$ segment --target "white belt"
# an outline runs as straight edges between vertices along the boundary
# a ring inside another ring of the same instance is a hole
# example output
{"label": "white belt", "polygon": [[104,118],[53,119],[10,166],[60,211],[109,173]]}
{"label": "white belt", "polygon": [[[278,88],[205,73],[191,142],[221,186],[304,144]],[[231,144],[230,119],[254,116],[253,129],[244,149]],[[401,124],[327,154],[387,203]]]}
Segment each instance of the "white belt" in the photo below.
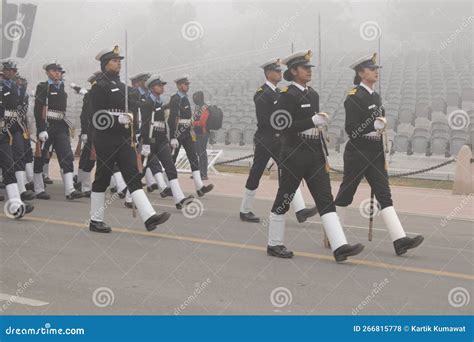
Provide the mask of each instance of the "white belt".
{"label": "white belt", "polygon": [[191,123],[191,119],[179,119],[178,123],[184,125],[190,125]]}
{"label": "white belt", "polygon": [[123,114],[126,115],[130,115],[133,113],[127,113],[122,110],[113,109],[109,109],[108,111],[107,109],[108,114],[115,116],[119,116]]}
{"label": "white belt", "polygon": [[319,139],[319,137],[320,133],[318,128],[314,127],[315,128],[311,128],[298,133],[299,136],[306,139]]}
{"label": "white belt", "polygon": [[5,118],[14,118],[18,117],[19,113],[17,111],[5,110]]}
{"label": "white belt", "polygon": [[47,116],[48,119],[57,120],[63,120],[65,116],[65,114],[64,112],[56,111],[48,111],[46,116]]}
{"label": "white belt", "polygon": [[374,131],[363,135],[362,136],[364,139],[376,141],[380,141],[382,137],[380,136],[382,135],[377,132]]}
{"label": "white belt", "polygon": [[154,130],[163,131],[165,130],[165,122],[161,121],[154,121],[152,125]]}

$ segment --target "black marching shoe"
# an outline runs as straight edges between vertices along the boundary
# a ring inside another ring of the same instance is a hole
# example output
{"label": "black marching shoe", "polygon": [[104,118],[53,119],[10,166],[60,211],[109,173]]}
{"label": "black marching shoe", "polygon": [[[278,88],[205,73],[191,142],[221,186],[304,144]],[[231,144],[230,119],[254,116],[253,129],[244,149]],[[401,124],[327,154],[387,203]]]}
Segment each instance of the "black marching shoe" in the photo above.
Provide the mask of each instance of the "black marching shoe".
{"label": "black marching shoe", "polygon": [[51,198],[49,194],[45,191],[43,191],[37,194],[36,195],[36,199],[49,200]]}
{"label": "black marching shoe", "polygon": [[5,187],[5,185],[3,181],[0,181],[0,189],[4,189]]}
{"label": "black marching shoe", "polygon": [[81,192],[83,193],[83,197],[88,198],[90,198],[91,194],[91,191],[84,191],[86,192]]}
{"label": "black marching shoe", "polygon": [[31,191],[27,190],[29,191],[22,192],[20,196],[22,201],[26,201],[33,200],[35,197],[35,193]]}
{"label": "black marching shoe", "polygon": [[345,244],[336,249],[333,254],[335,258],[336,262],[340,262],[344,261],[348,258],[347,257],[356,255],[360,253],[361,253],[364,248],[363,244],[358,243],[354,245]]}
{"label": "black marching shoe", "polygon": [[408,237],[404,237],[397,240],[393,242],[396,254],[399,256],[404,254],[406,253],[408,249],[416,248],[418,246],[424,241],[424,237],[422,235],[418,235],[412,238]]}
{"label": "black marching shoe", "polygon": [[172,196],[172,191],[170,187],[166,187],[160,194],[161,197],[163,198],[167,197]]}
{"label": "black marching shoe", "polygon": [[253,212],[244,213],[240,212],[240,218],[242,221],[254,223],[260,223],[260,218],[256,216]]}
{"label": "black marching shoe", "polygon": [[44,184],[48,184],[49,185],[53,184],[53,181],[48,177],[44,177],[44,181],[43,179]]}
{"label": "black marching shoe", "polygon": [[115,187],[110,187],[110,189],[109,189],[111,193],[116,193],[117,192],[117,188]]}
{"label": "black marching shoe", "polygon": [[24,202],[25,208],[25,214],[31,213],[34,209],[34,206],[28,202]]}
{"label": "black marching shoe", "polygon": [[145,225],[147,231],[151,231],[155,229],[156,227],[157,226],[165,222],[169,219],[170,215],[170,213],[166,212],[161,213],[163,214],[155,214],[146,220]]}
{"label": "black marching shoe", "polygon": [[124,206],[130,209],[134,208],[133,207],[133,202],[129,202],[125,201],[124,204]]}
{"label": "black marching shoe", "polygon": [[25,184],[26,191],[27,190],[35,191],[34,190],[34,182],[32,181]]}
{"label": "black marching shoe", "polygon": [[100,221],[96,221],[90,220],[89,229],[91,231],[101,233],[110,233],[112,230],[110,226],[109,226],[105,223]]}
{"label": "black marching shoe", "polygon": [[314,208],[306,208],[301,210],[297,212],[296,213],[297,220],[299,223],[303,223],[304,222],[309,218],[317,214],[318,212],[318,210],[316,206],[312,207]]}
{"label": "black marching shoe", "polygon": [[81,190],[82,182],[74,182],[73,185],[76,190],[79,191]]}
{"label": "black marching shoe", "polygon": [[267,253],[269,256],[273,256],[281,258],[292,258],[294,254],[293,252],[289,250],[283,245],[279,245],[277,246],[267,246]]}
{"label": "black marching shoe", "polygon": [[71,200],[78,199],[83,197],[83,193],[79,191],[75,190],[73,191],[68,195],[66,197],[67,200]]}
{"label": "black marching shoe", "polygon": [[118,192],[120,200],[121,199],[122,199],[126,197],[127,189],[126,187],[125,189],[120,192]]}
{"label": "black marching shoe", "polygon": [[197,190],[197,193],[199,197],[201,197],[205,195],[207,193],[213,190],[214,186],[213,184],[207,184],[209,185],[205,185],[199,190]]}
{"label": "black marching shoe", "polygon": [[193,202],[194,198],[194,196],[190,195],[184,198],[178,203],[176,203],[176,208],[179,210],[186,206],[192,202]]}
{"label": "black marching shoe", "polygon": [[0,195],[0,201],[4,201],[5,199],[6,198],[2,195]]}
{"label": "black marching shoe", "polygon": [[150,193],[156,190],[158,190],[158,185],[155,183],[150,186],[148,187],[147,185],[147,192]]}

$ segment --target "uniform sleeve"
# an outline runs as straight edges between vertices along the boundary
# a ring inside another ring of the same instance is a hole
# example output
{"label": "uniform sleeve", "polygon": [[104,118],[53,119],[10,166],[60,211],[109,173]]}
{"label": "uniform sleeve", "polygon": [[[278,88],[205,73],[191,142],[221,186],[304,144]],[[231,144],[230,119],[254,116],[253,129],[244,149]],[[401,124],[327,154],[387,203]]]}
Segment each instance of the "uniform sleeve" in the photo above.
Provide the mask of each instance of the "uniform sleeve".
{"label": "uniform sleeve", "polygon": [[179,110],[179,103],[176,96],[172,96],[174,97],[171,97],[169,105],[170,113],[168,120],[168,124],[170,131],[170,138],[176,138],[177,123]]}
{"label": "uniform sleeve", "polygon": [[353,139],[357,138],[363,135],[375,130],[374,125],[374,118],[369,117],[365,118],[364,110],[359,101],[357,97],[353,95],[348,95],[344,103],[345,111],[345,130],[349,137]]}
{"label": "uniform sleeve", "polygon": [[[279,98],[277,104],[277,110],[282,111],[279,118],[284,119],[289,115],[284,112],[290,113],[290,121],[291,121],[286,129],[289,132],[293,133],[297,133],[305,130],[314,127],[314,124],[311,117],[300,119],[297,114],[298,106],[292,95],[286,93],[282,93]],[[274,119],[277,120],[275,123],[278,127],[279,124],[278,119],[279,115],[275,115]]]}
{"label": "uniform sleeve", "polygon": [[150,129],[152,112],[153,110],[151,105],[147,103],[145,103],[140,107],[141,109],[142,122],[141,125],[140,130],[142,133],[141,137],[142,139],[143,144],[150,144],[151,142],[149,136],[150,138]]}
{"label": "uniform sleeve", "polygon": [[90,93],[87,93],[84,95],[82,108],[80,116],[81,130],[81,134],[88,134],[90,115]]}
{"label": "uniform sleeve", "polygon": [[46,130],[46,123],[44,119],[43,118],[43,114],[45,102],[47,94],[47,86],[43,86],[39,84],[36,89],[35,95],[34,114],[36,126],[36,130],[37,134]]}
{"label": "uniform sleeve", "polygon": [[258,126],[262,128],[268,128],[272,127],[270,122],[270,118],[275,108],[272,100],[269,95],[262,90],[257,92],[254,97],[255,108]]}

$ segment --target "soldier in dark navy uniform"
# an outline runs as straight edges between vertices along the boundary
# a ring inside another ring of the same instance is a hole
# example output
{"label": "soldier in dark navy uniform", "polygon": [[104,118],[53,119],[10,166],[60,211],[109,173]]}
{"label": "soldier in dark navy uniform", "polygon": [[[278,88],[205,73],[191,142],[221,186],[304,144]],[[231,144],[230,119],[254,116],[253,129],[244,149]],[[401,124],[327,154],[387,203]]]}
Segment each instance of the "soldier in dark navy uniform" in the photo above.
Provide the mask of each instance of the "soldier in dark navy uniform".
{"label": "soldier in dark navy uniform", "polygon": [[190,164],[193,178],[197,194],[200,198],[206,193],[210,192],[213,188],[213,184],[204,185],[202,181],[199,166],[192,121],[192,111],[190,102],[187,95],[190,83],[187,74],[174,79],[178,89],[177,93],[171,96],[169,103],[170,114],[168,121],[170,132],[170,145],[174,151],[173,158],[176,161],[181,146],[183,146]]}
{"label": "soldier in dark navy uniform", "polygon": [[[280,90],[277,85],[281,80],[282,76],[280,59],[272,59],[260,66],[264,71],[266,82],[259,88],[254,96],[257,120],[257,129],[254,139],[255,146],[253,163],[247,180],[241,204],[240,217],[242,221],[259,223],[260,219],[252,212],[255,195],[261,178],[270,158],[272,158],[278,165],[281,145],[280,138],[280,131],[277,122],[272,122],[272,115],[275,111],[275,105],[279,96]],[[317,213],[317,208],[306,209],[302,193],[299,186],[291,202],[297,217],[298,222],[304,222],[310,217]]]}
{"label": "soldier in dark navy uniform", "polygon": [[284,240],[285,221],[284,216],[294,195],[301,181],[305,180],[318,209],[322,223],[337,262],[345,261],[347,257],[360,253],[363,249],[362,244],[348,245],[342,226],[336,213],[331,190],[325,143],[321,132],[328,123],[328,114],[319,111],[319,96],[316,91],[307,85],[311,78],[311,51],[302,51],[292,54],[282,61],[288,68],[284,73],[284,78],[292,83],[281,91],[277,103],[274,118],[275,122],[282,122],[282,146],[280,155],[279,182],[279,187],[277,195],[271,210],[269,221],[269,232],[267,252],[269,255],[284,258],[291,258],[294,254],[285,247]]}
{"label": "soldier in dark navy uniform", "polygon": [[29,133],[24,125],[26,113],[22,111],[23,105],[20,96],[20,90],[17,85],[16,81],[17,67],[14,61],[10,60],[2,61],[4,75],[2,83],[3,89],[3,105],[5,109],[5,123],[11,135],[11,145],[15,166],[15,174],[22,200],[31,200],[35,198],[35,193],[25,188],[27,182],[25,168],[25,140],[24,135]]}
{"label": "soldier in dark navy uniform", "polygon": [[73,164],[74,158],[70,141],[70,131],[73,125],[68,119],[66,115],[67,105],[67,95],[64,84],[62,80],[62,68],[57,62],[48,62],[43,67],[49,79],[44,82],[40,82],[36,88],[34,112],[38,139],[41,143],[41,156],[35,156],[34,161],[34,185],[37,198],[45,199],[49,199],[49,195],[45,191],[43,180],[43,168],[44,160],[47,156],[49,148],[53,147],[58,159],[63,175],[64,187],[66,198],[69,200],[77,199],[82,197],[82,193],[74,189],[73,174],[74,168]]}
{"label": "soldier in dark navy uniform", "polygon": [[[12,143],[12,134],[6,124],[6,119],[5,117],[6,109],[4,105],[4,91],[8,92],[12,89],[8,87],[3,88],[3,82],[0,82],[0,167],[2,170],[2,181],[4,184],[8,199],[4,206],[5,214],[10,217],[17,218],[21,218],[27,213],[31,212],[34,208],[31,204],[22,201],[15,174],[15,168],[11,143]],[[0,65],[1,76],[3,77],[2,65]]]}
{"label": "soldier in dark navy uniform", "polygon": [[176,168],[174,164],[169,143],[165,114],[165,106],[160,96],[163,94],[166,82],[162,80],[159,75],[153,75],[147,80],[146,85],[150,92],[145,102],[141,104],[142,120],[142,154],[150,160],[150,158],[155,158],[162,163],[166,173],[175,203],[177,209],[182,209],[184,205],[191,203],[194,196],[185,196],[178,181],[178,176]]}
{"label": "soldier in dark navy uniform", "polygon": [[423,236],[419,235],[413,238],[407,237],[394,208],[388,179],[387,164],[385,157],[383,136],[386,125],[385,113],[380,96],[373,88],[378,79],[380,66],[376,62],[376,53],[372,53],[359,59],[350,66],[355,72],[354,84],[356,85],[349,93],[344,103],[346,113],[345,130],[349,137],[344,153],[344,176],[335,200],[339,212],[352,203],[354,195],[362,178],[366,178],[381,208],[381,215],[387,227],[397,255],[402,255],[409,249],[419,246],[423,241]]}
{"label": "soldier in dark navy uniform", "polygon": [[[115,163],[117,163],[119,170],[122,174],[143,222],[148,231],[154,230],[156,226],[165,222],[169,219],[170,214],[166,212],[157,215],[141,186],[141,175],[138,170],[135,131],[137,127],[137,118],[131,113],[137,110],[138,103],[125,98],[127,85],[120,81],[121,60],[125,57],[119,55],[119,49],[117,45],[112,49],[106,49],[100,52],[95,58],[100,62],[102,73],[98,77],[90,92],[93,115],[91,121],[94,128],[94,142],[97,158],[96,172],[91,194],[90,231],[108,233],[112,230],[104,221],[105,191],[109,185]],[[127,103],[130,107],[127,113]]]}

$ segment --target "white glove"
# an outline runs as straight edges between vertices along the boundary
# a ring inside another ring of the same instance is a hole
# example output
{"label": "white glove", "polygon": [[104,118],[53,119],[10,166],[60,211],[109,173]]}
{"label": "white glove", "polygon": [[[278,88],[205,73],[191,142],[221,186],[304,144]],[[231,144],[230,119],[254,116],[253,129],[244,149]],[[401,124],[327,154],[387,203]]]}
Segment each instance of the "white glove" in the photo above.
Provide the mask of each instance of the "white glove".
{"label": "white glove", "polygon": [[48,140],[48,133],[45,131],[43,131],[39,133],[38,136],[39,140],[43,142],[46,142],[44,141]]}
{"label": "white glove", "polygon": [[81,88],[79,92],[80,95],[84,95],[88,93],[88,90],[83,88]]}
{"label": "white glove", "polygon": [[84,145],[87,141],[87,137],[88,139],[87,134],[81,134],[81,138],[80,136],[82,143],[84,143]]}
{"label": "white glove", "polygon": [[375,130],[379,131],[380,130],[384,130],[386,126],[386,118],[384,117],[377,117],[374,123],[374,126]]}
{"label": "white glove", "polygon": [[327,126],[329,118],[327,113],[321,112],[319,113],[315,113],[317,114],[313,115],[312,120],[315,126],[315,127],[320,126]]}
{"label": "white glove", "polygon": [[150,146],[151,145],[147,145],[143,144],[141,150],[141,154],[146,157],[147,156],[151,153]]}
{"label": "white glove", "polygon": [[131,122],[131,115],[129,114],[120,114],[118,117],[118,119],[119,123],[125,125],[129,125]]}
{"label": "white glove", "polygon": [[177,148],[179,144],[177,139],[176,138],[172,138],[174,139],[171,139],[170,144],[173,149]]}

